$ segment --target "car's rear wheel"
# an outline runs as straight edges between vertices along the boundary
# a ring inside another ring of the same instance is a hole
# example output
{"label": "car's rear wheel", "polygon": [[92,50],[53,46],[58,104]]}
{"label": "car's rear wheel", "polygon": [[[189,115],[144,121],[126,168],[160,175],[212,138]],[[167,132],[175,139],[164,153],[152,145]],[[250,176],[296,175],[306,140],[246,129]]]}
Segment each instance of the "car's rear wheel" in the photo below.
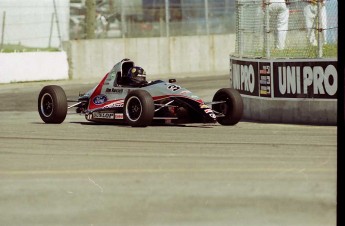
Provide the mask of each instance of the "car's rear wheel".
{"label": "car's rear wheel", "polygon": [[154,116],[154,104],[153,100],[151,96],[147,91],[143,90],[134,90],[129,93],[126,97],[124,103],[124,117],[126,121],[130,126],[135,127],[145,127],[151,124],[152,121]]}
{"label": "car's rear wheel", "polygon": [[220,101],[224,101],[226,102],[212,105],[212,109],[222,114],[222,117],[217,117],[217,122],[221,124],[222,125],[234,125],[238,123],[242,117],[243,113],[243,102],[242,98],[240,94],[237,90],[229,88],[222,88],[216,92],[213,98],[213,102]]}
{"label": "car's rear wheel", "polygon": [[68,106],[67,105],[67,100],[66,95],[63,89],[59,86],[54,85],[44,86],[43,88],[39,94],[38,99],[38,111],[40,116],[42,120],[46,123],[58,124],[63,122],[65,120],[67,113]]}

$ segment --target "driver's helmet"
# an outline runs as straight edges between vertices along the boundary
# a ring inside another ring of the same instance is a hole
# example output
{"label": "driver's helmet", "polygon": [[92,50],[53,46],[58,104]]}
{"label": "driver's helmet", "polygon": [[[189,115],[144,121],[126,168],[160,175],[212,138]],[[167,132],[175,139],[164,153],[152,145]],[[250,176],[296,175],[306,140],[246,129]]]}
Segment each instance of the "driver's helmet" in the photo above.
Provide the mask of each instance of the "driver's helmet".
{"label": "driver's helmet", "polygon": [[128,72],[127,76],[132,84],[136,84],[138,85],[146,83],[146,73],[144,69],[140,67],[136,66],[130,68]]}

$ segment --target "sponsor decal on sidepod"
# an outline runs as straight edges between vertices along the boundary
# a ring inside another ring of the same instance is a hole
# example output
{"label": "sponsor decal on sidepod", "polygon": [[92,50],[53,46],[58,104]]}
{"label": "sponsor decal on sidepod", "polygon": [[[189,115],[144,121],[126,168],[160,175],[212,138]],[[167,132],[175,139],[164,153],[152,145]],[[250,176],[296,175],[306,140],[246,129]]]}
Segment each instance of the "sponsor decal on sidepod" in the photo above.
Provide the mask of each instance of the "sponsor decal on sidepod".
{"label": "sponsor decal on sidepod", "polygon": [[101,105],[107,101],[107,96],[102,94],[99,95],[98,94],[95,98],[94,96],[93,103],[96,105]]}

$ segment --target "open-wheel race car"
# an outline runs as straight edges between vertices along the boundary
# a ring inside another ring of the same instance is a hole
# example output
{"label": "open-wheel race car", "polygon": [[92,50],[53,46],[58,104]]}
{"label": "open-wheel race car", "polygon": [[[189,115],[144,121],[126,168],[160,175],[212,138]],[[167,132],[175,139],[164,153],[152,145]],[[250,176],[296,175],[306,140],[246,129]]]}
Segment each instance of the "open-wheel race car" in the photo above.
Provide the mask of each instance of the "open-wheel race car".
{"label": "open-wheel race car", "polygon": [[76,100],[68,100],[64,91],[60,86],[50,85],[43,87],[38,97],[38,111],[41,118],[45,123],[61,123],[65,120],[69,108],[75,108],[77,113],[84,115],[86,120],[94,122],[127,124],[133,127],[145,127],[155,123],[176,124],[199,123],[218,123],[222,125],[234,125],[240,121],[243,113],[243,103],[242,98],[237,90],[230,88],[221,88],[215,93],[211,102],[205,102],[190,91],[176,84],[176,79],[169,79],[169,82],[158,80],[147,82],[144,70],[140,67],[134,65],[134,62],[128,59],[124,59],[117,63],[104,77],[99,84],[84,94],[80,94]]}

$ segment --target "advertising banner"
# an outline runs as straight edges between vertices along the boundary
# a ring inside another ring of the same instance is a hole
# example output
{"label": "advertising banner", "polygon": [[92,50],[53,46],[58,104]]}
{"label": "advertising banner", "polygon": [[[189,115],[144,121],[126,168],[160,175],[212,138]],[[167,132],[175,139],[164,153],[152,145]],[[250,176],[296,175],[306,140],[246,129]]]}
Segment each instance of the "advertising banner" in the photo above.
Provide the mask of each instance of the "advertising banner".
{"label": "advertising banner", "polygon": [[282,98],[321,98],[336,99],[338,78],[337,69],[337,62],[327,61],[322,62],[318,61],[316,62],[310,61],[312,62],[273,62],[274,88],[274,96]]}
{"label": "advertising banner", "polygon": [[243,94],[255,96],[259,96],[258,77],[258,62],[248,61],[236,60],[232,60],[231,62],[232,74],[232,80],[233,88],[239,90],[240,93]]}
{"label": "advertising banner", "polygon": [[318,60],[312,59],[304,60],[262,60],[250,59],[246,60],[240,59],[230,59],[232,82],[232,86],[242,94],[252,96],[272,98],[299,98],[336,99],[337,97],[338,76],[337,69],[337,60]]}
{"label": "advertising banner", "polygon": [[272,97],[272,80],[271,73],[271,63],[269,62],[259,62],[259,88],[260,92],[259,95],[263,97]]}

